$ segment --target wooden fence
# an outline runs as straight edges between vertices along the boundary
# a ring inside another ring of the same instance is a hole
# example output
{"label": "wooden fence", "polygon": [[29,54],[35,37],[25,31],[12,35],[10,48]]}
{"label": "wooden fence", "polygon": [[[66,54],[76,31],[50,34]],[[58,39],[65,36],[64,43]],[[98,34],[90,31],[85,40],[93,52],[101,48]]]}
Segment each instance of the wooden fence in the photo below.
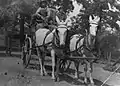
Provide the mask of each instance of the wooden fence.
{"label": "wooden fence", "polygon": [[[9,36],[7,37],[5,36],[5,34],[0,34],[0,50],[6,50],[7,45],[9,47],[10,46],[13,51],[15,50],[15,51],[17,50],[17,51],[20,50],[20,40],[16,38],[9,37]],[[10,39],[9,41],[8,39]],[[8,42],[8,43],[5,43]],[[11,44],[11,45],[8,45]],[[7,38],[9,38],[7,39]],[[7,40],[7,41],[6,40]],[[10,41],[11,40],[11,41]],[[11,42],[11,43],[10,43]]]}

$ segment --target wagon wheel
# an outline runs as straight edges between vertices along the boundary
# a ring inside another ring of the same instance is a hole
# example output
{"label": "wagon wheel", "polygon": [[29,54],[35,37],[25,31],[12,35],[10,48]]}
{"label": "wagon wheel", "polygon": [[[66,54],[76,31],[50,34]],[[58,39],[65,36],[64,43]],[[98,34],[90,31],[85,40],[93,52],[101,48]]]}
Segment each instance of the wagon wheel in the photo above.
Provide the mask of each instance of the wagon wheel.
{"label": "wagon wheel", "polygon": [[27,68],[30,62],[31,58],[31,54],[32,50],[31,51],[32,45],[31,38],[29,37],[28,36],[25,40],[25,42],[22,50],[24,51],[22,51],[23,55],[23,64],[25,68]]}

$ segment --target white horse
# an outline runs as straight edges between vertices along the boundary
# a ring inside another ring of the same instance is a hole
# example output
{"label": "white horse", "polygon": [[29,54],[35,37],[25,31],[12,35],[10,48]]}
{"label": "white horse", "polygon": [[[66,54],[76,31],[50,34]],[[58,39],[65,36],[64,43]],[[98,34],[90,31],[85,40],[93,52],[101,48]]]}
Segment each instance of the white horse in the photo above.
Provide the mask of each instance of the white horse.
{"label": "white horse", "polygon": [[43,73],[47,74],[47,73],[44,67],[44,60],[46,55],[45,55],[47,51],[51,53],[52,61],[52,79],[56,79],[55,76],[55,60],[56,52],[55,47],[63,49],[64,48],[67,34],[67,32],[69,29],[67,27],[68,20],[67,18],[65,22],[60,22],[60,21],[56,15],[56,20],[58,24],[58,28],[57,26],[52,32],[48,29],[45,28],[39,29],[36,31],[36,43],[38,47],[37,46],[38,55],[40,58],[39,57],[39,61],[41,68],[41,75],[45,74]]}
{"label": "white horse", "polygon": [[[78,55],[78,53],[82,55],[82,57],[86,57],[84,53],[84,50],[82,49],[90,47],[88,45],[91,45],[91,41],[90,36],[94,36],[95,38],[96,34],[98,23],[100,19],[98,16],[93,16],[94,18],[93,20],[91,16],[89,16],[89,20],[90,26],[88,35],[87,33],[86,36],[84,36],[80,34],[76,34],[71,37],[70,44],[69,46],[70,50],[71,57],[73,57],[74,59],[75,55],[74,57],[74,52],[77,52]],[[85,73],[84,82],[87,83],[87,69],[89,72],[89,76],[91,84],[95,84],[94,83],[92,76],[92,66],[89,62],[85,61],[86,62],[87,62],[85,65],[84,69]],[[74,63],[75,63],[75,69],[76,67],[75,72],[75,78],[79,78],[78,77],[79,63],[81,63],[77,58]],[[85,41],[87,45],[85,45],[85,48],[84,45]],[[89,69],[88,67],[89,64]]]}

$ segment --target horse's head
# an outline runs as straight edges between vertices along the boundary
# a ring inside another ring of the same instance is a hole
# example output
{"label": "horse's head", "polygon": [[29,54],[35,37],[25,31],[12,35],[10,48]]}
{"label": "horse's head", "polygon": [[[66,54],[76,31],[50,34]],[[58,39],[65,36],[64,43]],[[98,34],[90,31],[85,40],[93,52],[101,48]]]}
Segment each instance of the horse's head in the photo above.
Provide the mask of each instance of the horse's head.
{"label": "horse's head", "polygon": [[99,20],[100,22],[100,17],[96,16],[93,15],[93,20],[91,15],[90,17],[89,15],[89,21],[90,25],[89,32],[89,41],[90,45],[94,45],[95,41],[95,38],[97,34],[96,35],[98,27]]}
{"label": "horse's head", "polygon": [[92,20],[92,16],[89,16],[90,29],[91,30],[89,30],[91,35],[94,36],[96,36],[98,24],[100,20],[100,17],[96,16],[93,15],[93,19]]}
{"label": "horse's head", "polygon": [[69,28],[68,27],[67,25],[68,21],[60,21],[58,17],[56,17],[56,20],[58,24],[58,26],[54,31],[54,37],[57,39],[54,41],[58,41],[56,43],[56,45],[62,48],[66,47],[65,46],[66,40],[68,33]]}

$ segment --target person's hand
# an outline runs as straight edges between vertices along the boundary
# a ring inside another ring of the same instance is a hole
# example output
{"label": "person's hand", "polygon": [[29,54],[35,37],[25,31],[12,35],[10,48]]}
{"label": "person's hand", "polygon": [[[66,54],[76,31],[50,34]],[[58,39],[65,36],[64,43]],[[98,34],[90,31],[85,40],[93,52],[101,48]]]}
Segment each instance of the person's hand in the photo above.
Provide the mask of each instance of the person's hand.
{"label": "person's hand", "polygon": [[44,21],[44,19],[41,15],[37,13],[37,17],[40,18],[42,18]]}
{"label": "person's hand", "polygon": [[37,17],[40,17],[40,14],[37,13],[37,15],[36,13]]}

